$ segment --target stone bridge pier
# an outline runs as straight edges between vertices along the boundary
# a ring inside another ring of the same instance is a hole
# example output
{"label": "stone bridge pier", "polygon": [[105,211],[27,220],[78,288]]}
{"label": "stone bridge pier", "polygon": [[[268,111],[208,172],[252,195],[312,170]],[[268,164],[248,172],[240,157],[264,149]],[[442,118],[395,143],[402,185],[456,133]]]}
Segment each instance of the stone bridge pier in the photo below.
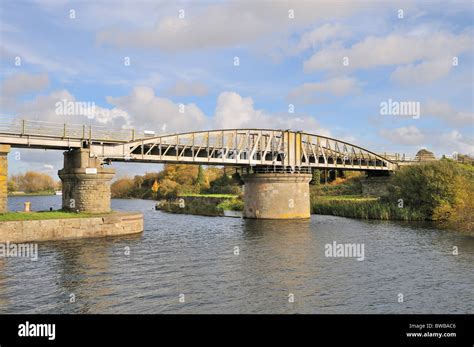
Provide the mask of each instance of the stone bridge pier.
{"label": "stone bridge pier", "polygon": [[312,178],[312,174],[292,173],[254,173],[241,176],[244,182],[244,217],[256,219],[301,219],[310,218],[310,202],[309,183]]}
{"label": "stone bridge pier", "polygon": [[64,169],[57,171],[62,183],[62,210],[95,213],[105,213],[111,211],[110,205],[111,199],[110,182],[115,173],[115,169],[102,167],[102,159],[91,157],[88,149],[74,149],[64,153]]}

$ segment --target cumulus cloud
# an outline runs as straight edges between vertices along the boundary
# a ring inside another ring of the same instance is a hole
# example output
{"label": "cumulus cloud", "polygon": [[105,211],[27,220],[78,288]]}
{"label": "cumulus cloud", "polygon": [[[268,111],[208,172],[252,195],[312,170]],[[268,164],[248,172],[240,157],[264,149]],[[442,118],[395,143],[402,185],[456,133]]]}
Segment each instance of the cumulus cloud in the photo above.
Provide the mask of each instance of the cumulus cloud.
{"label": "cumulus cloud", "polygon": [[331,100],[332,97],[338,97],[358,93],[360,92],[360,84],[355,78],[341,77],[333,78],[325,81],[312,83],[305,83],[289,92],[288,97],[290,101],[300,102],[304,104],[312,104],[324,102]]}
{"label": "cumulus cloud", "polygon": [[28,93],[40,91],[48,87],[49,83],[49,78],[46,73],[40,74],[30,74],[21,72],[13,75],[5,79],[1,84],[1,93],[11,96],[15,96]]}
{"label": "cumulus cloud", "polygon": [[425,140],[425,136],[417,127],[413,126],[406,126],[408,127],[403,127],[392,129],[381,129],[379,134],[386,139],[394,143],[405,145],[413,145],[422,146]]}
{"label": "cumulus cloud", "polygon": [[[347,70],[368,69],[382,66],[403,65],[393,73],[392,79],[405,83],[425,83],[444,76],[448,73],[452,65],[452,58],[472,49],[474,42],[474,38],[467,34],[453,34],[441,32],[427,36],[413,36],[393,34],[385,37],[378,37],[370,36],[348,48],[343,47],[339,42],[318,51],[304,63],[304,71],[309,72],[321,70],[338,71]],[[343,62],[344,58],[349,59],[346,67]]]}
{"label": "cumulus cloud", "polygon": [[3,112],[16,106],[18,97],[31,93],[35,93],[43,90],[49,86],[49,78],[46,73],[40,74],[32,74],[20,72],[7,77],[0,84],[0,102]]}
{"label": "cumulus cloud", "polygon": [[[118,128],[124,127],[130,125],[130,116],[123,110],[116,108],[106,108],[95,105],[95,102],[89,101],[78,100],[68,91],[64,89],[54,91],[46,95],[40,95],[29,101],[15,102],[11,109],[17,118],[60,123],[79,124],[87,124],[106,125]],[[68,104],[72,107],[74,111],[68,113]]]}
{"label": "cumulus cloud", "polygon": [[380,130],[379,134],[386,139],[395,144],[400,145],[413,146],[413,155],[419,148],[427,148],[430,150],[434,150],[440,154],[451,154],[454,152],[472,155],[474,154],[474,138],[464,136],[459,130],[454,130],[447,132],[438,132],[431,130],[429,132],[424,132],[414,126],[410,126],[393,129],[384,129]]}
{"label": "cumulus cloud", "polygon": [[301,130],[306,132],[329,136],[330,134],[329,130],[322,128],[317,120],[311,117],[303,116],[299,116],[292,114],[285,115],[283,114],[269,114],[261,110],[255,109],[253,99],[249,97],[243,97],[234,92],[224,92],[219,95],[215,112],[212,122],[215,129],[224,128],[230,129],[235,128],[260,128]]}
{"label": "cumulus cloud", "polygon": [[458,130],[453,130],[450,132],[442,134],[439,138],[439,145],[450,153],[455,152],[463,154],[474,155],[474,138],[467,138],[463,136]]}
{"label": "cumulus cloud", "polygon": [[[188,8],[184,14],[185,18],[181,19],[176,15],[160,18],[154,27],[131,30],[116,28],[110,28],[100,31],[97,35],[98,44],[107,44],[119,47],[157,48],[168,51],[185,51],[197,49],[233,46],[256,41],[261,38],[268,35],[285,33],[293,27],[299,27],[309,25],[320,19],[344,17],[365,6],[362,2],[348,1],[333,3],[325,1],[314,1],[310,2],[302,1],[295,2],[289,1],[260,1],[254,2],[238,1],[228,3],[214,4],[205,7],[195,8]],[[290,19],[289,10],[293,13],[294,17]]]}
{"label": "cumulus cloud", "polygon": [[421,84],[427,84],[437,80],[447,75],[450,71],[452,67],[452,57],[445,57],[445,59],[435,59],[430,61],[426,61],[416,64],[411,64],[397,67],[391,76],[391,80],[392,80],[404,85]]}
{"label": "cumulus cloud", "polygon": [[145,127],[151,129],[165,129],[171,132],[182,132],[203,129],[207,121],[204,113],[194,103],[184,104],[178,104],[167,98],[157,96],[152,88],[142,86],[133,88],[130,95],[115,97],[107,97],[108,103],[115,106],[131,115],[130,122],[132,126],[141,128]]}
{"label": "cumulus cloud", "polygon": [[206,96],[208,93],[208,89],[206,85],[202,83],[193,81],[178,80],[175,85],[168,89],[166,93],[173,96]]}
{"label": "cumulus cloud", "polygon": [[348,29],[344,27],[340,24],[323,24],[325,25],[319,26],[308,32],[304,33],[301,37],[299,42],[295,50],[297,54],[298,53],[307,49],[312,48],[314,49],[320,45],[330,40],[349,37],[350,33]]}
{"label": "cumulus cloud", "polygon": [[474,125],[474,113],[467,111],[460,111],[456,110],[447,102],[438,101],[432,100],[423,103],[421,110],[422,112],[422,116],[433,117],[440,119],[447,123],[454,125]]}

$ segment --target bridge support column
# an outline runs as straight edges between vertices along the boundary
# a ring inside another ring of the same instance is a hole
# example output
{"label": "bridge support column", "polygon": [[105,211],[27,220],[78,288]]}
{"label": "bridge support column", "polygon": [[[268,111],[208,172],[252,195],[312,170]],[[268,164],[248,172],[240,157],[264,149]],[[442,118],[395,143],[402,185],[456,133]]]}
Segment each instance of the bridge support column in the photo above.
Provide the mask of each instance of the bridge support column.
{"label": "bridge support column", "polygon": [[255,173],[242,176],[245,185],[244,192],[244,217],[256,219],[301,219],[310,217],[310,202],[309,183],[312,178],[312,174],[288,173]]}
{"label": "bridge support column", "polygon": [[7,157],[10,150],[10,146],[6,145],[0,144],[0,213],[5,213],[8,211],[7,204],[7,193],[8,171],[8,161]]}
{"label": "bridge support column", "polygon": [[85,149],[78,149],[64,152],[64,169],[57,171],[62,183],[62,207],[64,210],[94,213],[101,213],[110,212],[110,201],[111,197],[110,182],[115,173],[115,169],[102,167],[102,163],[100,159],[93,157],[91,159],[89,150]]}

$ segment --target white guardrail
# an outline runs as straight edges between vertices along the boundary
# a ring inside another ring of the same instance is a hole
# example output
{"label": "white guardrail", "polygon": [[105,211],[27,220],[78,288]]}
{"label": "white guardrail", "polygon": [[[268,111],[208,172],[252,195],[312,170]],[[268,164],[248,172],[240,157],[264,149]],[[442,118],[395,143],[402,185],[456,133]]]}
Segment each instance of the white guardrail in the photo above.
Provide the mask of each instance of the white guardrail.
{"label": "white guardrail", "polygon": [[23,136],[53,137],[65,139],[80,139],[92,141],[127,142],[135,140],[135,129],[112,129],[108,127],[95,126],[89,125],[71,124],[43,121],[15,119],[10,121],[0,118],[0,133],[5,134],[9,134]]}

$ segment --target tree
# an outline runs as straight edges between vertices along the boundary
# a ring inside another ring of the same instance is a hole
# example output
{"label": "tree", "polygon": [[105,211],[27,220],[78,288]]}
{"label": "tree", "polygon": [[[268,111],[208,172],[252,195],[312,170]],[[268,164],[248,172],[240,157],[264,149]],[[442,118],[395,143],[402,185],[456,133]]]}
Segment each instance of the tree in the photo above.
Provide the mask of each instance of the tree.
{"label": "tree", "polygon": [[312,179],[311,184],[314,185],[320,185],[320,183],[321,175],[320,170],[314,169],[312,172]]}
{"label": "tree", "polygon": [[144,178],[142,176],[136,175],[134,178],[134,182],[135,186],[139,188],[140,189],[141,189],[144,182]]}
{"label": "tree", "polygon": [[199,165],[198,168],[198,174],[196,180],[196,184],[200,186],[204,186],[205,184],[205,176],[204,171],[201,165]]}
{"label": "tree", "polygon": [[18,190],[17,188],[17,184],[15,183],[16,182],[10,179],[9,181],[8,179],[7,188],[8,192],[13,192]]}
{"label": "tree", "polygon": [[177,196],[178,192],[178,183],[167,178],[166,178],[161,181],[161,183],[158,189],[158,196],[164,198],[173,198]]}
{"label": "tree", "polygon": [[14,182],[10,186],[11,188],[15,187],[15,189],[29,193],[32,193],[46,191],[55,191],[55,183],[53,179],[49,175],[33,171],[29,171],[22,175],[13,175],[10,180]]}
{"label": "tree", "polygon": [[472,184],[469,179],[457,163],[450,161],[433,161],[417,165],[403,167],[394,174],[392,181],[392,185],[389,189],[390,193],[386,199],[396,203],[402,200],[404,206],[420,210],[428,219],[437,220],[448,220],[453,216],[457,208],[467,200],[472,198]]}
{"label": "tree", "polygon": [[134,186],[134,183],[132,179],[128,178],[123,178],[115,181],[111,184],[111,194],[113,198],[125,198],[130,197],[130,193]]}
{"label": "tree", "polygon": [[231,178],[224,172],[222,175],[210,183],[210,187],[209,192],[216,194],[238,194],[241,192],[241,188],[240,175]]}
{"label": "tree", "polygon": [[159,185],[157,181],[158,180],[155,180],[152,186],[152,188],[151,188],[155,196],[155,200],[156,199],[157,193],[159,189]]}

